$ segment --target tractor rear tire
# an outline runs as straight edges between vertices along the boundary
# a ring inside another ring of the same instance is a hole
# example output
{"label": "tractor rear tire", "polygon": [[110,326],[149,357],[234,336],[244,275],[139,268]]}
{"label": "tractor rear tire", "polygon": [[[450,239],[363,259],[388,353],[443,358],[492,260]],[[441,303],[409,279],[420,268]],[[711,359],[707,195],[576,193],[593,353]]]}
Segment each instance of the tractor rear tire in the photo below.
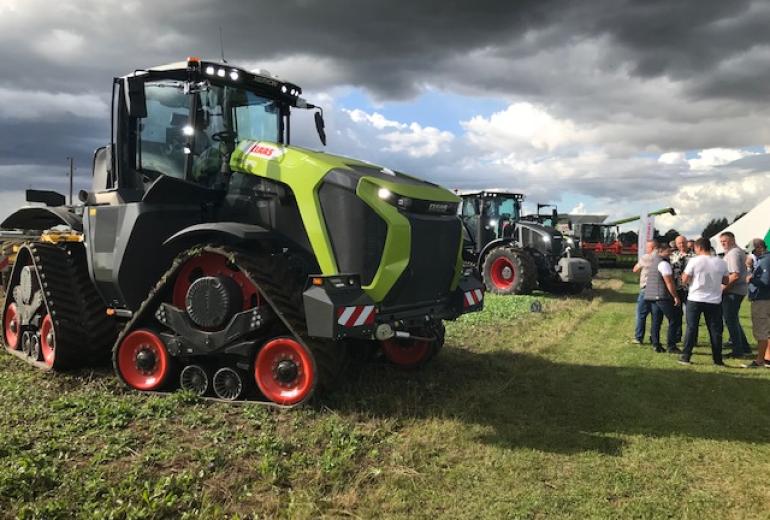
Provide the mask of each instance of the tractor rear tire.
{"label": "tractor rear tire", "polygon": [[537,286],[537,268],[534,260],[530,254],[523,250],[507,246],[500,246],[489,252],[485,258],[483,265],[483,278],[488,291],[497,294],[505,295],[514,294],[530,294]]}

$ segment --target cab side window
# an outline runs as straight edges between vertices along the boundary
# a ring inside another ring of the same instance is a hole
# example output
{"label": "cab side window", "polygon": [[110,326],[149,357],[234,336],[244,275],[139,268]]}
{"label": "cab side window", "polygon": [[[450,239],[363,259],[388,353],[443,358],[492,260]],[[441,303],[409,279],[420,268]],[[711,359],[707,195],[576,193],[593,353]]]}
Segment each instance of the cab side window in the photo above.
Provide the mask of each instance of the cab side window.
{"label": "cab side window", "polygon": [[146,84],[145,89],[147,117],[138,120],[138,140],[136,149],[137,157],[136,164],[138,170],[152,174],[162,174],[185,179],[186,161],[187,156],[185,145],[187,138],[184,128],[189,126],[190,97],[185,95],[180,83],[172,82],[155,82]]}

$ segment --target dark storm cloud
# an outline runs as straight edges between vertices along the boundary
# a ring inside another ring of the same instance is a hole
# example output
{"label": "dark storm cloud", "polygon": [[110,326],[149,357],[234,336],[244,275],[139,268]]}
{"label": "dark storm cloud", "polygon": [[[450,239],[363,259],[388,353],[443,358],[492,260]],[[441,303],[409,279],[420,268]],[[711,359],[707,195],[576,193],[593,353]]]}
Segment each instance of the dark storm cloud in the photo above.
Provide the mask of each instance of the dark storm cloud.
{"label": "dark storm cloud", "polygon": [[[337,66],[339,83],[360,85],[385,98],[398,98],[415,94],[423,83],[442,77],[486,87],[484,77],[466,77],[456,59],[476,50],[496,49],[501,57],[510,62],[553,48],[565,47],[585,38],[608,37],[607,67],[627,65],[632,73],[647,77],[689,78],[702,74],[704,81],[719,81],[707,73],[724,61],[770,40],[770,11],[762,2],[698,0],[680,1],[595,1],[539,0],[512,2],[503,0],[391,2],[328,0],[300,0],[277,2],[178,0],[159,2],[73,1],[59,8],[31,0],[17,3],[17,10],[35,11],[25,19],[31,26],[10,28],[1,38],[4,70],[24,71],[3,79],[25,87],[100,88],[96,82],[148,64],[180,59],[190,53],[219,56],[219,29],[221,25],[228,56],[234,61],[260,62],[300,54],[332,59]],[[500,84],[506,70],[490,71],[490,79],[503,88],[548,89],[551,75],[532,70],[529,77],[509,77]],[[739,96],[751,78],[717,90]],[[712,90],[706,84],[692,90],[697,95],[708,95]],[[27,37],[33,27],[37,36],[56,29],[61,32],[34,39]],[[79,54],[77,38],[82,38]]]}
{"label": "dark storm cloud", "polygon": [[[83,0],[56,3],[40,0],[0,0],[0,165],[36,164],[44,171],[62,164],[65,156],[74,155],[82,171],[88,169],[92,150],[107,139],[110,79],[138,68],[180,60],[191,54],[212,58],[219,57],[219,30],[221,26],[227,56],[232,63],[270,64],[272,71],[318,91],[338,86],[360,86],[381,100],[404,99],[421,93],[426,85],[455,92],[537,102],[547,106],[555,116],[596,131],[603,145],[616,147],[618,157],[645,151],[681,150],[711,146],[740,146],[766,144],[770,130],[767,125],[770,9],[766,2],[701,0],[665,1],[607,0],[580,2],[565,0],[390,1],[296,0],[277,2],[186,0],[143,1]],[[612,191],[612,195],[646,189],[643,176],[621,170],[610,188],[601,179],[571,180],[565,186],[584,193]],[[18,100],[16,93],[38,93],[28,103],[47,102],[44,113],[7,115],[3,95]],[[11,177],[7,168],[0,168],[0,192],[27,186],[17,178],[35,177],[33,168]],[[419,172],[422,162],[391,152],[374,154],[389,164]],[[467,172],[438,164],[436,174],[457,185],[467,182]],[[489,185],[499,185],[500,173],[475,175]],[[59,92],[78,97],[76,101],[55,99]],[[40,174],[45,182],[59,177]]]}

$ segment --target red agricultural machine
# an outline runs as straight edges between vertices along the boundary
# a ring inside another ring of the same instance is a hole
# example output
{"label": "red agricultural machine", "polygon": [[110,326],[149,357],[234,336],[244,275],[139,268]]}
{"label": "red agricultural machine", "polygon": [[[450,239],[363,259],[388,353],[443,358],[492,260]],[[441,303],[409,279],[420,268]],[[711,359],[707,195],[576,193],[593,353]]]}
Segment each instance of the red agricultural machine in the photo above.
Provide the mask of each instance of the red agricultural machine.
{"label": "red agricultural machine", "polygon": [[[641,219],[638,215],[608,223],[584,224],[576,225],[573,231],[580,240],[580,245],[585,254],[593,254],[598,261],[599,265],[607,267],[632,266],[638,260],[638,245],[635,239],[629,239],[620,232],[620,226]],[[664,208],[647,214],[653,216],[667,214],[676,215],[674,208]]]}

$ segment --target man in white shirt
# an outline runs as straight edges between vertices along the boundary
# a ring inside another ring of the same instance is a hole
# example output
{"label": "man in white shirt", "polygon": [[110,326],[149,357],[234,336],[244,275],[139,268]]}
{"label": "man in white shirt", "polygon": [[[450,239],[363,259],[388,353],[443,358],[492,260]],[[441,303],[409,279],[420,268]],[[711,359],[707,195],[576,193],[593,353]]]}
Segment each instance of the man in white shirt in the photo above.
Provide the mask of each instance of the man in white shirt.
{"label": "man in white shirt", "polygon": [[726,262],[722,258],[710,256],[710,243],[708,239],[700,238],[695,243],[696,256],[687,263],[682,278],[684,283],[689,285],[688,298],[686,309],[686,329],[684,349],[679,361],[682,364],[691,364],[690,360],[694,346],[701,314],[704,314],[709,334],[714,365],[723,366],[722,353],[722,336],[723,332],[722,315],[722,286],[728,283],[729,274]]}

